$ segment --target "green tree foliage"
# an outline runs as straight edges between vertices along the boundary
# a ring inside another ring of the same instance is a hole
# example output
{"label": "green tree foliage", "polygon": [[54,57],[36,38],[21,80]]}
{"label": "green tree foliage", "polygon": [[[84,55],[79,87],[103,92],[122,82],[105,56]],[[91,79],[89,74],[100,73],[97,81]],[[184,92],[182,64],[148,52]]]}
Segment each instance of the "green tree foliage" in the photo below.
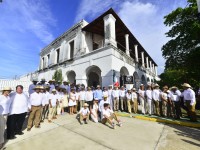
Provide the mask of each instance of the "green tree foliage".
{"label": "green tree foliage", "polygon": [[54,78],[57,83],[60,81],[61,83],[63,80],[62,74],[62,70],[60,69],[58,70],[56,70],[52,78],[53,80]]}
{"label": "green tree foliage", "polygon": [[[166,75],[170,75],[170,79],[174,80],[181,82],[185,81],[194,84],[198,84],[200,80],[200,21],[198,17],[198,14],[196,0],[188,0],[188,7],[184,8],[178,8],[170,13],[170,14],[164,17],[165,20],[164,23],[166,26],[170,27],[170,29],[166,34],[167,37],[171,38],[162,48],[162,53],[166,61],[165,67],[166,67],[165,71],[163,75],[161,75],[161,80],[166,79]],[[177,78],[177,74],[181,75],[177,79],[172,79]],[[172,77],[172,76],[174,72],[174,77]],[[167,81],[162,81],[165,82]]]}

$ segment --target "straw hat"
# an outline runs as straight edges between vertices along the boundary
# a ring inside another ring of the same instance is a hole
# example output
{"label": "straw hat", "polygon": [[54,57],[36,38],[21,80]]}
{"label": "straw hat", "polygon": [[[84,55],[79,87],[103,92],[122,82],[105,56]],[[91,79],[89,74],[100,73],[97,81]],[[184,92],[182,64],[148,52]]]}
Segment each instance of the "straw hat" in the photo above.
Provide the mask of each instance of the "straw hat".
{"label": "straw hat", "polygon": [[56,92],[56,89],[53,89],[52,92]]}
{"label": "straw hat", "polygon": [[102,86],[98,85],[97,84],[97,88],[100,88]]}
{"label": "straw hat", "polygon": [[168,89],[168,86],[164,86],[163,89]]}
{"label": "straw hat", "polygon": [[85,102],[83,106],[85,107],[87,107],[90,106],[86,103]]}
{"label": "straw hat", "polygon": [[133,91],[136,91],[136,88],[132,88]]}
{"label": "straw hat", "polygon": [[88,87],[88,90],[91,90],[91,87]]}
{"label": "straw hat", "polygon": [[46,86],[43,88],[48,89],[51,87],[49,85],[44,85]]}
{"label": "straw hat", "polygon": [[33,90],[40,89],[42,89],[40,87],[42,86],[36,85],[34,89],[33,87]]}
{"label": "straw hat", "polygon": [[179,89],[175,86],[172,86],[171,89]]}
{"label": "straw hat", "polygon": [[159,85],[157,84],[155,84],[154,87],[159,87]]}
{"label": "straw hat", "polygon": [[187,83],[182,84],[181,86],[189,88],[191,88],[191,86]]}
{"label": "straw hat", "polygon": [[43,90],[45,89],[44,86],[40,86],[40,89]]}
{"label": "straw hat", "polygon": [[98,98],[93,99],[96,101],[98,101]]}
{"label": "straw hat", "polygon": [[63,83],[67,83],[66,79],[65,81],[64,79]]}
{"label": "straw hat", "polygon": [[0,91],[14,91],[10,88],[12,87],[5,87],[1,90]]}
{"label": "straw hat", "polygon": [[140,84],[140,88],[142,86],[144,86],[144,84]]}
{"label": "straw hat", "polygon": [[105,95],[102,97],[106,98],[109,96]]}

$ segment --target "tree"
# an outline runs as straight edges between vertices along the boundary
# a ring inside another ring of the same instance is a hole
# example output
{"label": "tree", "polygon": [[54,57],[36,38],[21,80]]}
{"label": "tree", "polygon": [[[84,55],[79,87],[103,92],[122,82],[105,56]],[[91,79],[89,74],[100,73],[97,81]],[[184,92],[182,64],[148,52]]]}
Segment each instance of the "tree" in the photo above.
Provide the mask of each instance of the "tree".
{"label": "tree", "polygon": [[171,27],[171,28],[166,34],[166,36],[171,38],[162,48],[162,54],[166,60],[165,68],[166,66],[166,68],[164,73],[169,74],[169,72],[178,72],[181,70],[182,73],[180,74],[182,79],[181,81],[185,81],[191,82],[194,84],[198,84],[200,80],[200,60],[199,62],[200,56],[200,22],[198,18],[198,16],[197,5],[196,0],[188,0],[188,7],[184,8],[178,8],[170,13],[170,14],[164,17],[165,21],[164,22],[165,25]]}
{"label": "tree", "polygon": [[60,82],[58,81],[62,82],[63,80],[62,74],[62,70],[60,69],[58,70],[56,70],[52,78],[53,80],[54,78],[56,82]]}

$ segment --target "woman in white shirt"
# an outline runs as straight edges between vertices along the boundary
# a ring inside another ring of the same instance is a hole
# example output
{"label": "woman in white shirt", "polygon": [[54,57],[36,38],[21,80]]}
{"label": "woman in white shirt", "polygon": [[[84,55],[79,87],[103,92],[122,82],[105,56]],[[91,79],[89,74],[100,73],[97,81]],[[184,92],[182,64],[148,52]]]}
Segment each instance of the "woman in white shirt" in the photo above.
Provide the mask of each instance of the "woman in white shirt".
{"label": "woman in white shirt", "polygon": [[76,98],[75,89],[71,89],[71,91],[69,97],[69,114],[72,115],[74,114],[74,106],[76,105],[74,105],[76,102]]}
{"label": "woman in white shirt", "polygon": [[10,99],[9,95],[11,91],[12,91],[10,87],[5,87],[4,89],[3,87],[2,94],[0,97],[0,150],[3,146],[4,140],[4,136],[5,128],[7,120],[7,117],[9,113],[10,103]]}
{"label": "woman in white shirt", "polygon": [[98,99],[97,99],[93,101],[93,105],[91,109],[90,108],[91,115],[91,119],[96,123],[98,123]]}
{"label": "woman in white shirt", "polygon": [[163,87],[163,92],[161,93],[162,107],[162,116],[165,117],[167,116],[167,107],[168,99],[168,95],[167,90],[168,92],[168,87],[166,86]]}
{"label": "woman in white shirt", "polygon": [[147,89],[145,93],[146,99],[147,99],[148,107],[148,112],[151,117],[153,108],[152,93],[152,89],[150,84],[149,86],[148,84]]}
{"label": "woman in white shirt", "polygon": [[145,93],[144,86],[142,83],[140,86],[140,89],[138,90],[140,103],[142,108],[142,114],[145,114],[146,112],[146,104]]}

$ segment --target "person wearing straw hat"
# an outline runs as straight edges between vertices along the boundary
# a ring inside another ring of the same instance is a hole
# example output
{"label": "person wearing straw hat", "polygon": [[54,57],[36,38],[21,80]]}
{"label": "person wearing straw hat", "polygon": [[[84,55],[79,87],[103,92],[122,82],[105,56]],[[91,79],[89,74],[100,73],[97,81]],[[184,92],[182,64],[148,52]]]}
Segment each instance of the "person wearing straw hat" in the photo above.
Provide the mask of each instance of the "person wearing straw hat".
{"label": "person wearing straw hat", "polygon": [[[131,109],[133,107],[133,111],[136,114],[138,110],[138,100],[137,100],[137,93],[136,93],[136,89],[134,88],[132,89],[132,96],[131,97],[132,97],[132,103],[131,104],[132,104]],[[129,107],[130,107],[130,106]],[[129,109],[130,109],[130,108]]]}
{"label": "person wearing straw hat", "polygon": [[91,115],[91,119],[96,123],[98,123],[98,117],[99,119],[98,114],[98,107],[99,109],[98,103],[98,99],[97,99],[93,101],[93,105],[90,109]]}
{"label": "person wearing straw hat", "polygon": [[128,89],[126,95],[127,103],[128,113],[131,113],[132,111],[131,107],[132,109],[132,102],[133,104],[132,99],[132,94],[130,89]]}
{"label": "person wearing straw hat", "polygon": [[88,125],[90,110],[89,112],[88,106],[90,106],[86,103],[85,102],[82,108],[81,108],[78,114],[80,115],[80,123],[82,126],[83,122],[84,120],[86,125],[87,123]]}
{"label": "person wearing straw hat", "polygon": [[2,94],[1,96],[0,94],[0,150],[3,146],[4,142],[4,134],[6,125],[7,119],[9,112],[9,110],[11,102],[10,97],[9,95],[12,90],[10,87],[5,87],[1,90]]}
{"label": "person wearing straw hat", "polygon": [[103,97],[103,93],[101,89],[101,86],[99,85],[97,85],[97,88],[94,93],[94,98],[98,98],[100,104],[100,100],[101,101]]}
{"label": "person wearing straw hat", "polygon": [[146,112],[146,103],[145,94],[144,85],[142,84],[141,83],[140,88],[138,91],[140,104],[142,108],[142,114],[145,114]]}
{"label": "person wearing straw hat", "polygon": [[[104,103],[108,103],[107,96],[104,96],[103,100],[99,103],[99,112],[101,113],[104,107]],[[97,100],[96,98],[95,100]]]}
{"label": "person wearing straw hat", "polygon": [[152,110],[153,105],[152,98],[152,90],[151,85],[147,85],[147,90],[145,91],[145,95],[147,100],[148,106],[148,113],[150,117],[152,114],[152,112],[153,108]]}
{"label": "person wearing straw hat", "polygon": [[52,94],[50,94],[49,99],[49,109],[48,122],[51,123],[52,121],[52,119],[57,119],[55,115],[56,115],[56,107],[58,103],[58,96],[56,92],[57,92],[56,89],[53,89],[52,92]]}
{"label": "person wearing straw hat", "polygon": [[93,101],[93,92],[89,86],[88,89],[85,93],[85,100],[87,104],[88,104],[90,109],[92,108],[93,104],[92,105]]}
{"label": "person wearing straw hat", "polygon": [[122,111],[127,110],[127,106],[126,95],[126,91],[124,86],[122,86],[119,92],[120,100],[121,105],[121,109]]}
{"label": "person wearing straw hat", "polygon": [[120,128],[122,126],[122,122],[121,121],[113,111],[109,108],[109,104],[107,102],[106,104],[105,102],[104,107],[102,111],[102,121],[101,119],[102,124],[106,124],[107,122],[111,125],[114,130],[115,128],[115,124],[114,120],[115,120],[119,123],[118,124]]}
{"label": "person wearing straw hat", "polygon": [[160,96],[160,92],[159,85],[157,84],[155,84],[154,87],[152,94],[153,101],[155,106],[155,114],[158,116],[160,116],[160,107],[159,107],[161,99]]}
{"label": "person wearing straw hat", "polygon": [[31,105],[29,99],[27,95],[23,93],[23,86],[21,85],[17,85],[16,88],[16,92],[11,93],[10,96],[11,102],[9,114],[7,122],[7,139],[13,139],[15,138],[15,134],[21,135],[24,134],[22,131],[23,124],[28,111],[30,111],[31,107]]}
{"label": "person wearing straw hat", "polygon": [[113,89],[112,94],[114,105],[114,111],[119,111],[119,91],[117,86],[114,86],[114,91]]}
{"label": "person wearing straw hat", "polygon": [[167,112],[168,98],[168,91],[167,93],[168,89],[168,86],[164,86],[163,89],[163,91],[161,93],[162,107],[162,111],[161,114],[164,118],[165,117],[167,116]]}
{"label": "person wearing straw hat", "polygon": [[35,92],[34,89],[37,84],[38,80],[34,79],[31,81],[34,82],[30,85],[29,86],[29,91],[28,89],[29,96],[33,93]]}
{"label": "person wearing straw hat", "polygon": [[55,79],[51,79],[53,80],[49,80],[50,92],[54,89],[55,89]]}
{"label": "person wearing straw hat", "polygon": [[113,99],[112,94],[113,88],[112,90],[112,85],[109,85],[108,88],[108,103],[109,103],[112,110],[113,110]]}
{"label": "person wearing straw hat", "polygon": [[172,94],[171,98],[173,103],[173,108],[172,109],[174,116],[175,119],[180,119],[181,114],[180,101],[181,93],[176,86],[172,86],[174,87],[171,87],[171,96]]}
{"label": "person wearing straw hat", "polygon": [[192,88],[188,83],[184,83],[182,86],[184,90],[183,95],[182,93],[185,102],[188,109],[188,116],[190,117],[190,121],[194,122],[198,121],[197,120],[195,109],[196,101],[195,92],[190,88]]}
{"label": "person wearing straw hat", "polygon": [[44,119],[48,119],[47,115],[48,117],[49,107],[49,100],[50,92],[49,94],[50,86],[47,85],[43,88],[45,88],[44,93],[43,102],[43,106],[44,104],[41,118],[41,122],[45,121],[44,120]]}
{"label": "person wearing straw hat", "polygon": [[31,110],[28,120],[27,131],[30,131],[33,125],[33,121],[35,125],[35,128],[40,128],[41,112],[43,100],[43,94],[40,93],[41,87],[42,86],[37,85],[39,86],[37,86],[34,88],[35,92],[31,94],[29,99],[31,104]]}
{"label": "person wearing straw hat", "polygon": [[85,98],[86,94],[85,89],[86,88],[82,87],[80,93],[79,91],[80,97],[80,110],[82,108],[85,102],[86,96]]}

